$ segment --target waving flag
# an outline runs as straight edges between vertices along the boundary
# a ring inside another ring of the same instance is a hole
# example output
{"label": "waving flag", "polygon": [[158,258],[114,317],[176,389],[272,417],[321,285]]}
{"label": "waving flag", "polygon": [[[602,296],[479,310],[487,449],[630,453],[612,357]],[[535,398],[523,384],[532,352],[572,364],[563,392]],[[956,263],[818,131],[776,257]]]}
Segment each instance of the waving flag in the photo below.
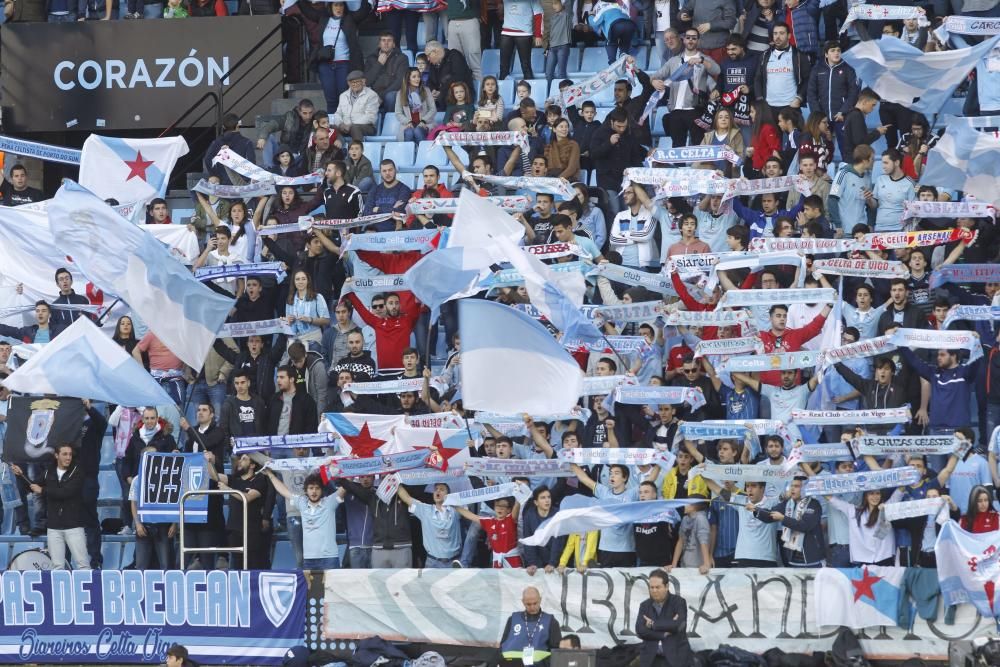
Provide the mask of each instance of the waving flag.
{"label": "waving flag", "polygon": [[815,605],[816,623],[820,626],[845,626],[856,629],[877,626],[896,626],[901,583],[906,569],[901,567],[864,566],[855,568],[823,568],[818,571],[815,581]]}
{"label": "waving flag", "polygon": [[469,452],[467,444],[468,432],[464,429],[440,428],[424,428],[405,426],[396,427],[395,434],[395,447],[400,451],[433,447],[437,451],[427,460],[427,465],[445,471],[456,469],[463,469],[465,463],[469,457]]}
{"label": "waving flag", "polygon": [[953,123],[929,153],[927,163],[920,180],[921,185],[931,183],[939,187],[964,191],[985,202],[1000,206],[1000,139],[991,133],[981,132],[965,124]]}
{"label": "waving flag", "polygon": [[165,195],[171,173],[177,160],[188,152],[188,146],[183,137],[175,137],[152,139],[126,139],[92,135],[84,142],[80,164],[80,184],[102,199],[114,198],[121,204],[132,203],[137,204],[132,220],[141,219],[145,206],[151,199]]}
{"label": "waving flag", "polygon": [[990,52],[1000,36],[996,36],[972,47],[940,52],[926,53],[894,37],[885,37],[875,40],[864,41],[843,53],[843,59],[855,69],[859,79],[866,82],[886,101],[895,102],[928,115],[938,113],[957,87],[974,67]]}
{"label": "waving flag", "polygon": [[459,316],[462,345],[462,362],[460,366],[463,404],[466,409],[484,410],[508,414],[513,413],[545,414],[565,412],[575,405],[582,391],[583,375],[576,362],[543,326],[527,315],[507,306],[483,300],[466,299],[459,303]]}
{"label": "waving flag", "polygon": [[438,317],[440,306],[448,301],[477,293],[480,289],[479,282],[492,274],[490,267],[494,262],[488,251],[482,248],[468,246],[442,248],[426,255],[410,268],[404,275],[405,282],[417,298],[431,309],[431,320],[435,321]]}
{"label": "waving flag", "polygon": [[105,401],[129,407],[152,405],[168,405],[174,402],[144,368],[85,317],[80,317],[62,333],[8,377],[0,383],[13,391],[28,394],[52,394]]}
{"label": "waving flag", "polygon": [[73,275],[77,291],[82,292],[81,286],[87,282],[84,276],[59,247],[51,229],[47,208],[29,204],[17,207],[0,207],[0,274],[3,284],[12,287],[23,283],[25,294],[34,301],[41,299],[54,300],[58,295],[58,289],[53,278],[55,271],[62,267],[69,269]]}
{"label": "waving flag", "polygon": [[[704,501],[699,498],[645,501],[625,503],[595,504],[594,499],[580,496],[571,496],[565,500],[557,513],[542,523],[532,536],[520,540],[524,545],[539,546],[546,544],[551,538],[576,533],[580,533],[627,524],[648,522],[652,519],[661,520],[659,516],[687,505]],[[574,507],[574,504],[584,505]]]}
{"label": "waving flag", "polygon": [[324,421],[320,426],[320,431],[334,431],[341,437],[340,454],[352,454],[365,459],[377,453],[382,455],[402,451],[403,448],[394,448],[394,430],[398,427],[405,425],[405,415],[381,415],[357,413],[324,413]]}
{"label": "waving flag", "polygon": [[122,218],[96,196],[79,185],[67,180],[57,193],[50,206],[50,223],[61,250],[72,257],[81,270],[97,287],[121,297],[172,352],[196,371],[200,370],[217,334],[233,305],[233,299],[217,294],[199,282],[172,256],[170,251],[151,235]]}
{"label": "waving flag", "polygon": [[516,243],[524,236],[524,227],[512,217],[500,209],[488,199],[477,195],[463,188],[459,194],[458,205],[448,239],[448,247],[460,247],[489,248],[493,243],[493,237],[502,236]]}
{"label": "waving flag", "polygon": [[955,521],[949,521],[942,526],[936,542],[935,549],[939,582],[946,606],[967,603],[973,604],[981,615],[988,618],[997,617],[999,612],[996,595],[996,586],[1000,573],[1000,548],[994,533],[973,534],[964,530]]}

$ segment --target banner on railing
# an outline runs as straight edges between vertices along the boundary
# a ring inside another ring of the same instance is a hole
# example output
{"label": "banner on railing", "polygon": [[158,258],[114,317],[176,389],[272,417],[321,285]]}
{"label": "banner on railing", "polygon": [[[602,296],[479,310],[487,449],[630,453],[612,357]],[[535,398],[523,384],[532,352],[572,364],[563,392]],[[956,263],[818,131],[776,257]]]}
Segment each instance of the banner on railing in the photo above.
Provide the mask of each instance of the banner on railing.
{"label": "banner on railing", "polygon": [[287,649],[303,644],[307,589],[302,572],[264,571],[61,570],[45,571],[4,571],[2,581],[3,621],[0,625],[0,664],[53,663],[163,664],[169,647],[176,642],[188,648],[191,659],[203,664],[281,665]]}
{"label": "banner on railing", "polygon": [[[527,585],[540,589],[543,611],[553,614],[564,632],[578,634],[585,649],[639,642],[634,632],[640,603],[648,598],[647,578],[653,568],[589,569],[581,574],[569,568],[564,574],[529,574],[523,570],[333,570],[325,572],[325,640],[379,637],[384,639],[472,646],[497,645],[511,612],[522,611],[521,594]],[[815,626],[816,591],[814,582],[818,569],[763,569],[714,569],[705,577],[693,569],[673,569],[669,575],[671,594],[682,596],[687,603],[687,634],[694,650],[713,649],[725,643],[758,653],[774,648],[794,653],[830,650],[838,629]],[[912,629],[880,627],[857,631],[867,658],[903,659],[918,653],[925,659],[946,659],[949,640],[985,636],[995,631],[993,621],[980,619],[971,605],[960,605],[953,625],[944,624],[941,611],[937,620],[926,621],[917,616]]]}

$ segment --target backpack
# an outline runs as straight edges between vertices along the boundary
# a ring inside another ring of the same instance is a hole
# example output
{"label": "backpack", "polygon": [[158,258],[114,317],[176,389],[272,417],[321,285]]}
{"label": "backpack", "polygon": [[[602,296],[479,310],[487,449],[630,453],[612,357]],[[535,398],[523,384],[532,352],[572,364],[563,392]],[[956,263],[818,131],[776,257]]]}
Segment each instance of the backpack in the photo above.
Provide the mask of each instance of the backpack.
{"label": "backpack", "polygon": [[854,632],[849,628],[843,627],[839,632],[834,642],[831,654],[831,658],[833,667],[870,667],[870,663],[865,658],[860,642]]}
{"label": "backpack", "polygon": [[722,645],[711,653],[708,664],[712,667],[767,667],[766,661],[755,653],[734,646],[726,645]]}

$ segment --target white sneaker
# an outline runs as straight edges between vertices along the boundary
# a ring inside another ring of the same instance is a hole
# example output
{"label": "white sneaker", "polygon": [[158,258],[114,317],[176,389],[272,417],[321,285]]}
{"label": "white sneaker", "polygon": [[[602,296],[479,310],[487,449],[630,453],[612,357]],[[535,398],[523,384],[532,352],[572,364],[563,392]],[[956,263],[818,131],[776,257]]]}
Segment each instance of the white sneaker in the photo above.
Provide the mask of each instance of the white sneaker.
{"label": "white sneaker", "polygon": [[125,526],[119,531],[118,535],[123,536],[129,536],[134,534],[133,529],[129,526]]}

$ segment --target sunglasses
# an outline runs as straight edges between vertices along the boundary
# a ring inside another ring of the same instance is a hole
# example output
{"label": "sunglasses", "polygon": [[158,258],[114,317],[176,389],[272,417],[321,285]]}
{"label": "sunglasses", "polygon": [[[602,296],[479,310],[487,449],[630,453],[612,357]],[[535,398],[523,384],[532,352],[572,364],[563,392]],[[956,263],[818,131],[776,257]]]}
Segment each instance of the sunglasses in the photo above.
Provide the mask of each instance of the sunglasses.
{"label": "sunglasses", "polygon": [[698,369],[683,369],[683,373],[686,374],[696,374],[698,371]]}
{"label": "sunglasses", "polygon": [[385,308],[385,304],[383,303],[379,303],[381,304],[372,304],[372,308],[374,309]]}
{"label": "sunglasses", "polygon": [[684,34],[683,39],[695,40],[699,39],[699,35],[685,35]]}

